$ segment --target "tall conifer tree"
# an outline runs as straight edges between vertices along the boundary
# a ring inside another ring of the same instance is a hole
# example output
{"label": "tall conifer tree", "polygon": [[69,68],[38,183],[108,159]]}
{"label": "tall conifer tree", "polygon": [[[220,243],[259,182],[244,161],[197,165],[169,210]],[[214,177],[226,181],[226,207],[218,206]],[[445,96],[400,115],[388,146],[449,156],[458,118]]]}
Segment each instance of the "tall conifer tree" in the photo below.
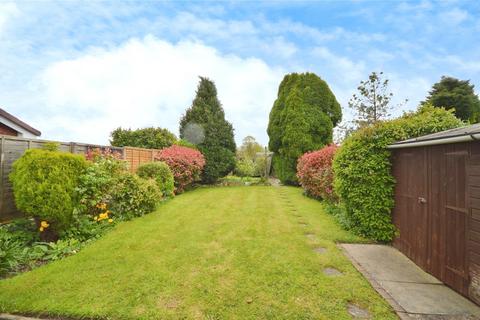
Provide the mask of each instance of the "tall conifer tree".
{"label": "tall conifer tree", "polygon": [[203,183],[215,183],[217,179],[226,175],[234,169],[236,145],[234,139],[233,127],[229,122],[225,120],[225,114],[221,104],[217,96],[217,91],[214,82],[204,77],[200,77],[200,82],[197,89],[195,98],[190,107],[180,121],[180,137],[196,145],[206,158],[206,164],[202,176]]}
{"label": "tall conifer tree", "polygon": [[269,126],[267,131],[269,135],[269,149],[274,152],[273,161],[274,172],[283,183],[290,184],[296,184],[296,166],[298,158],[305,152],[316,150],[332,142],[333,127],[340,121],[342,115],[340,106],[326,82],[313,73],[300,74],[294,73],[285,76],[279,88],[278,97],[274,104],[270,114]]}

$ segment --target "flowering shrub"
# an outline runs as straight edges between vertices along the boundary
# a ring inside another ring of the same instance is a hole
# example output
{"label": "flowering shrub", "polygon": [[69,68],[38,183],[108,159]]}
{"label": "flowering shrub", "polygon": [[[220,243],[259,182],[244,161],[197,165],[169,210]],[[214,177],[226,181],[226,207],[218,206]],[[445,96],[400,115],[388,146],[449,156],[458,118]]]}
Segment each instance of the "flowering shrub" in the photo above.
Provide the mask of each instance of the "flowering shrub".
{"label": "flowering shrub", "polygon": [[159,162],[152,162],[143,164],[138,167],[137,172],[138,176],[145,179],[154,179],[158,186],[164,197],[168,197],[173,196],[174,192],[174,179],[173,174],[168,165],[164,162],[157,161]]}
{"label": "flowering shrub", "polygon": [[200,179],[200,175],[205,164],[205,160],[201,152],[191,148],[175,145],[174,145],[158,152],[154,160],[165,162],[170,168],[173,174],[175,183],[175,192],[179,193],[183,192],[185,188],[194,182]]}
{"label": "flowering shrub", "polygon": [[297,175],[299,182],[307,194],[313,197],[331,201],[333,202],[337,200],[333,188],[333,175],[332,164],[335,153],[338,147],[332,144],[321,149],[320,150],[306,153],[299,158],[297,166]]}
{"label": "flowering shrub", "polygon": [[86,159],[90,161],[96,161],[99,159],[114,159],[119,160],[122,158],[122,154],[118,151],[110,149],[112,148],[89,147],[86,152],[85,155]]}
{"label": "flowering shrub", "polygon": [[83,174],[79,178],[79,182],[75,190],[78,201],[75,210],[77,214],[86,214],[92,216],[92,217],[99,214],[101,210],[100,205],[109,203],[111,198],[111,191],[117,177],[127,172],[126,163],[115,158],[114,156],[110,155],[102,156],[98,155],[92,158],[92,161]]}

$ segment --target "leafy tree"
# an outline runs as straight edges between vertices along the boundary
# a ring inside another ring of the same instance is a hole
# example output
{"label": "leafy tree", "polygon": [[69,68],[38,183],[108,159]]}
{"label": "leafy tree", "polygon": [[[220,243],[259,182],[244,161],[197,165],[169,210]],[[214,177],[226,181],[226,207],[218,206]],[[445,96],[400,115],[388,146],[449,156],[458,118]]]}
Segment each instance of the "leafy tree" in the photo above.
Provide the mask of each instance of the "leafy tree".
{"label": "leafy tree", "polygon": [[468,121],[474,123],[479,121],[480,111],[480,101],[478,95],[475,94],[474,89],[474,85],[470,84],[469,80],[461,80],[451,77],[442,76],[440,81],[434,84],[425,102],[432,104],[435,107],[443,107],[447,109],[455,109],[454,113],[456,117],[464,121]]}
{"label": "leafy tree", "polygon": [[241,159],[246,159],[254,161],[257,153],[264,151],[263,147],[259,144],[253,136],[248,136],[243,139],[242,144],[237,151],[238,158]]}
{"label": "leafy tree", "polygon": [[[390,104],[393,94],[388,89],[389,79],[383,79],[383,72],[373,72],[369,75],[368,80],[362,80],[357,88],[360,94],[354,94],[348,103],[350,108],[356,111],[357,115],[356,119],[353,121],[356,127],[359,128],[373,124],[388,117],[392,108]],[[352,128],[346,128],[347,135],[353,131]]]}
{"label": "leafy tree", "polygon": [[120,127],[111,132],[111,138],[110,142],[112,146],[121,147],[125,146],[154,149],[161,149],[173,145],[177,139],[175,135],[166,129],[156,127],[158,128],[151,127],[133,130],[131,129],[124,129]]}
{"label": "leafy tree", "polygon": [[273,163],[275,174],[283,183],[292,184],[297,184],[296,172],[297,159],[306,152],[320,149],[320,148],[332,142],[332,129],[341,119],[342,115],[340,106],[326,82],[313,73],[307,73],[301,74],[293,73],[285,76],[279,87],[278,96],[271,111],[268,128],[269,139],[269,149],[274,152]]}
{"label": "leafy tree", "polygon": [[233,127],[229,122],[225,120],[225,114],[220,102],[217,97],[217,91],[214,82],[204,77],[200,77],[200,82],[197,89],[195,98],[190,107],[180,121],[180,137],[196,145],[205,157],[206,163],[202,175],[202,181],[205,183],[214,183],[217,179],[226,175],[234,169],[235,165],[235,157],[236,145],[234,139]]}

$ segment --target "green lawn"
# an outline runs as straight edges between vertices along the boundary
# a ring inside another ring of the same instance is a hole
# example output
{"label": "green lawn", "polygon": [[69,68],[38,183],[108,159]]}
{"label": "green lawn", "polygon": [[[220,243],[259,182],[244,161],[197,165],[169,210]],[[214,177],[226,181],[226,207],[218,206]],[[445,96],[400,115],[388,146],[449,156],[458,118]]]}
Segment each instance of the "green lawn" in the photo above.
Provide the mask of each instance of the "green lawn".
{"label": "green lawn", "polygon": [[[50,264],[13,278],[0,281],[0,311],[4,312],[114,319],[352,319],[346,310],[347,303],[352,302],[369,310],[373,319],[396,319],[391,309],[354,268],[336,246],[335,241],[348,242],[360,240],[339,228],[330,216],[324,213],[320,202],[303,197],[300,189],[287,187],[232,187],[228,188],[202,188],[182,195],[162,205],[157,212],[116,226],[114,230],[76,255]],[[326,276],[322,270],[327,267],[334,267],[344,274],[333,277]],[[312,250],[319,245],[327,248],[327,253],[319,254]],[[316,235],[307,237],[306,232]]]}

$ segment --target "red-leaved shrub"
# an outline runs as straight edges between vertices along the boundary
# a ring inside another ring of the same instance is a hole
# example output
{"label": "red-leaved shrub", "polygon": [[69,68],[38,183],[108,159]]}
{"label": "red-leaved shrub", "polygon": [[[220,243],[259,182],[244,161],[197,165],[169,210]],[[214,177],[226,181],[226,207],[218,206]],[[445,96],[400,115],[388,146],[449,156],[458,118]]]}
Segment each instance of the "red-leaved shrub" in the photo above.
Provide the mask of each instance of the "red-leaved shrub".
{"label": "red-leaved shrub", "polygon": [[334,155],[338,147],[332,144],[317,151],[309,152],[300,157],[297,164],[297,175],[299,182],[306,192],[309,195],[316,198],[320,198],[331,201],[336,201],[336,196],[333,190],[333,176],[332,163]]}
{"label": "red-leaved shrub", "polygon": [[177,194],[183,192],[187,186],[200,179],[200,175],[205,164],[205,160],[204,157],[200,151],[191,148],[175,145],[170,146],[159,151],[155,157],[155,160],[165,162],[170,168],[174,176],[175,186],[175,193]]}

